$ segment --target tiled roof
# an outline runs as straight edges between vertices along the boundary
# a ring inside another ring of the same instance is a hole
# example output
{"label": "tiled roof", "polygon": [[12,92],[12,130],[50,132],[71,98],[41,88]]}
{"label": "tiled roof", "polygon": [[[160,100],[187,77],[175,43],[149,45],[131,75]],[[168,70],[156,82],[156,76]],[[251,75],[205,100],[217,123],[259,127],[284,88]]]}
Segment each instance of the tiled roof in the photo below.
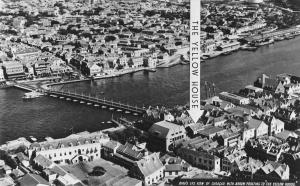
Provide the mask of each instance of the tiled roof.
{"label": "tiled roof", "polygon": [[48,141],[37,143],[35,143],[31,144],[30,149],[32,149],[36,148],[37,150],[41,150],[56,149],[70,146],[74,146],[86,144],[90,144],[94,142],[99,142],[100,138],[101,139],[109,138],[107,136],[101,133],[90,133],[92,134],[82,135],[75,135],[71,136],[61,139],[57,139],[52,141]]}
{"label": "tiled roof", "polygon": [[50,167],[53,163],[53,162],[44,156],[40,154],[38,156],[34,158],[34,162],[35,162],[39,165],[45,168],[46,168]]}
{"label": "tiled roof", "polygon": [[182,170],[182,166],[179,164],[167,164],[169,165],[165,165],[165,171],[181,171]]}
{"label": "tiled roof", "polygon": [[225,129],[218,127],[213,126],[209,126],[203,129],[204,130],[199,131],[199,134],[206,135],[206,136],[220,132],[225,130]]}
{"label": "tiled roof", "polygon": [[249,129],[253,129],[253,128],[257,129],[261,124],[263,121],[255,119],[251,118],[253,119],[250,119],[248,123]]}
{"label": "tiled roof", "polygon": [[153,153],[136,162],[139,169],[141,173],[144,177],[146,177],[152,174],[158,170],[164,167],[158,156],[156,153]]}
{"label": "tiled roof", "polygon": [[143,157],[143,153],[141,151],[137,151],[133,149],[134,147],[134,145],[129,143],[124,144],[126,145],[120,145],[117,149],[117,153],[124,155],[129,158],[134,160],[138,160],[142,158]]}
{"label": "tiled roof", "polygon": [[111,140],[106,143],[104,145],[103,143],[103,147],[110,148],[108,149],[113,149],[117,147],[118,146],[118,142],[116,141]]}
{"label": "tiled roof", "polygon": [[25,176],[19,179],[20,185],[21,186],[30,186],[45,185],[50,185],[47,181],[40,176],[35,174],[26,174]]}

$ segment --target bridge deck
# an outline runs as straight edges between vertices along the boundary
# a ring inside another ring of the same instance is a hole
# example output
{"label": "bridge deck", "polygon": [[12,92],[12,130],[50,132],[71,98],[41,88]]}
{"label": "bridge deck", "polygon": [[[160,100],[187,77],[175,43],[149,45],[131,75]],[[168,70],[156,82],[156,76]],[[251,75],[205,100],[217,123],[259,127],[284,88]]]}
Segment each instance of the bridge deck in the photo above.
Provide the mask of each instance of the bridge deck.
{"label": "bridge deck", "polygon": [[125,104],[119,102],[115,102],[111,100],[107,100],[102,98],[88,96],[86,95],[74,93],[69,92],[57,91],[49,90],[47,93],[50,95],[64,96],[70,98],[87,102],[95,104],[104,105],[115,108],[121,109],[138,113],[144,113],[145,111],[145,109],[137,107],[138,106],[133,106]]}
{"label": "bridge deck", "polygon": [[103,105],[114,108],[132,112],[136,113],[141,114],[145,112],[145,109],[137,107],[138,106],[132,106],[127,104],[119,103],[121,102],[116,102],[112,100],[108,100],[101,98],[88,96],[86,95],[75,93],[60,91],[50,90],[38,89],[29,85],[16,83],[18,84],[13,85],[16,87],[27,91],[40,91],[47,94],[48,95],[56,95],[56,96],[69,98],[87,102],[88,103]]}

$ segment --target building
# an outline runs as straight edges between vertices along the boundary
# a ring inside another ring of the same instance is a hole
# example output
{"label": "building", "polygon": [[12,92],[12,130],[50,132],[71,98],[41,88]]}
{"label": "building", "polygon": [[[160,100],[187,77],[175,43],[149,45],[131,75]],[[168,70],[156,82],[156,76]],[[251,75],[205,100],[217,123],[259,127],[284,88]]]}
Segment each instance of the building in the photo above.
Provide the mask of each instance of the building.
{"label": "building", "polygon": [[236,150],[238,151],[234,151],[234,152],[227,155],[222,158],[221,166],[221,170],[226,172],[230,172],[232,173],[238,171],[239,171],[239,163],[242,159],[243,158],[248,156],[244,150]]}
{"label": "building", "polygon": [[26,174],[26,175],[18,180],[18,181],[20,184],[20,186],[49,186],[50,184],[44,179],[40,176],[35,174]]}
{"label": "building", "polygon": [[278,181],[283,180],[289,180],[290,172],[289,166],[284,164],[279,164],[281,163],[271,161],[267,161],[265,165],[258,170],[254,175],[254,177],[258,179],[269,180],[274,180]]}
{"label": "building", "polygon": [[24,69],[22,64],[17,62],[5,62],[7,63],[3,63],[3,66],[6,79],[10,80],[19,79],[25,78],[25,76]]}
{"label": "building", "polygon": [[244,97],[234,94],[226,92],[222,92],[219,94],[219,98],[226,101],[230,102],[237,105],[244,105],[249,104],[250,101],[249,98]]}
{"label": "building", "polygon": [[[241,27],[236,30],[237,33],[240,34],[244,32],[248,32],[254,30],[259,29],[266,26],[267,24],[263,22],[259,22],[249,25]],[[262,1],[260,0],[246,0],[249,1]]]}
{"label": "building", "polygon": [[102,66],[101,68],[98,64],[94,63],[88,63],[89,73],[90,76],[94,76],[99,75],[102,71]]}
{"label": "building", "polygon": [[221,135],[219,139],[220,139],[221,143],[219,144],[222,145],[226,147],[232,147],[237,145],[241,142],[240,141],[241,136],[239,132],[229,132],[227,131]]}
{"label": "building", "polygon": [[247,124],[249,127],[249,129],[254,129],[255,131],[255,137],[263,136],[264,135],[268,135],[268,125],[261,120],[253,119],[254,118],[250,119],[248,123]]}
{"label": "building", "polygon": [[16,158],[20,164],[21,163],[23,166],[28,167],[29,167],[30,163],[29,162],[29,158],[28,157],[23,154],[25,153],[19,152],[15,155],[17,155]]}
{"label": "building", "polygon": [[269,135],[273,135],[278,134],[284,131],[284,126],[285,126],[284,122],[279,119],[278,119],[274,117],[264,116],[263,121],[264,119],[264,122],[268,125],[269,131]]}
{"label": "building", "polygon": [[15,184],[13,179],[9,176],[4,176],[6,177],[1,177],[0,180],[0,185],[3,186],[13,186],[17,185]]}
{"label": "building", "polygon": [[176,153],[182,158],[189,163],[194,166],[198,167],[202,169],[218,172],[220,171],[221,161],[222,160],[218,157],[210,153],[200,150],[199,151],[197,150],[186,147],[182,147],[178,149]]}
{"label": "building", "polygon": [[244,144],[250,139],[254,138],[255,136],[255,128],[246,127],[243,129],[242,136],[242,141]]}
{"label": "building", "polygon": [[160,160],[157,153],[153,153],[149,155],[144,157],[140,160],[136,162],[135,166],[132,168],[131,173],[133,176],[143,181],[143,182],[145,186],[152,185],[156,183],[157,183],[164,178],[164,166]]}
{"label": "building", "polygon": [[179,176],[183,175],[187,172],[191,170],[191,165],[189,164],[185,161],[179,157],[174,157],[167,154],[166,154],[160,158],[160,159],[164,165],[165,166],[164,173],[165,178],[170,179],[175,178]]}
{"label": "building", "polygon": [[145,149],[146,145],[146,143],[145,143],[134,145],[130,143],[122,144],[112,140],[108,142],[104,144],[103,143],[102,152],[103,158],[107,159],[114,162],[127,168],[131,168],[137,162],[135,161],[141,160],[145,155],[149,155],[147,149]]}
{"label": "building", "polygon": [[23,49],[19,49],[14,52],[13,51],[13,55],[15,58],[27,60],[33,59],[40,55],[41,52],[39,52],[41,51],[35,48],[23,48],[25,49],[21,48]]}
{"label": "building", "polygon": [[233,42],[225,43],[219,46],[218,45],[218,49],[225,52],[237,50],[240,48],[240,43],[236,41]]}
{"label": "building", "polygon": [[50,63],[44,61],[40,61],[38,62],[33,65],[35,74],[37,76],[49,75],[51,71],[50,70]]}
{"label": "building", "polygon": [[162,150],[167,151],[171,150],[174,146],[178,145],[181,142],[186,138],[186,132],[184,127],[167,121],[159,121],[161,122],[154,123],[148,131],[151,137],[149,138],[152,140],[151,143],[158,146],[162,148]]}
{"label": "building", "polygon": [[203,128],[203,130],[198,131],[198,134],[203,137],[205,137],[209,139],[211,139],[216,136],[219,135],[221,135],[225,133],[226,129],[224,129],[220,127],[212,126],[207,126]]}
{"label": "building", "polygon": [[0,66],[0,82],[6,81],[5,80],[5,78],[4,71]]}
{"label": "building", "polygon": [[40,155],[42,155],[52,161],[58,164],[64,164],[75,163],[85,161],[92,161],[95,159],[99,159],[101,154],[101,148],[102,144],[107,142],[109,140],[108,136],[100,132],[91,133],[83,132],[84,133],[74,134],[69,136],[65,138],[59,139],[52,139],[44,142],[34,143],[29,147],[28,152],[30,158]]}

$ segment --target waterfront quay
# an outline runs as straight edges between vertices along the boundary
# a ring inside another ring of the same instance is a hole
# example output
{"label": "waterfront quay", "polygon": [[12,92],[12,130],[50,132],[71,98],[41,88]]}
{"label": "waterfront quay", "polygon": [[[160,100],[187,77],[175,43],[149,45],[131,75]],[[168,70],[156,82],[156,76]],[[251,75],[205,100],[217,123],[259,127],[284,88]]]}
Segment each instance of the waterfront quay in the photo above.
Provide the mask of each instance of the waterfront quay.
{"label": "waterfront quay", "polygon": [[285,38],[290,35],[292,36],[296,36],[300,34],[300,27],[298,26],[299,27],[294,27],[286,29],[278,30],[273,32],[262,34],[252,36],[244,38],[246,41],[251,42],[261,41],[265,39],[269,39],[271,38],[273,39],[277,37],[283,37]]}

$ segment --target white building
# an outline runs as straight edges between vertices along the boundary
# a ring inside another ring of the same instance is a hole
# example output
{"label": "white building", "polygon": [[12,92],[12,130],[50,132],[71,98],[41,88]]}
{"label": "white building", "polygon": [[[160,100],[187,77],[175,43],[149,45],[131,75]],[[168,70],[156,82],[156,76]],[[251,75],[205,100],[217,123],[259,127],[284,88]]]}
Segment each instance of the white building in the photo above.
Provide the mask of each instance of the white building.
{"label": "white building", "polygon": [[108,136],[100,132],[92,133],[84,132],[83,133],[75,134],[69,136],[65,138],[59,139],[54,139],[43,142],[37,143],[33,143],[29,148],[28,152],[30,159],[34,153],[36,157],[40,154],[49,159],[53,162],[60,164],[60,163],[64,164],[69,163],[77,163],[81,161],[92,161],[95,159],[99,159],[101,154],[101,145],[109,141]]}
{"label": "white building", "polygon": [[159,182],[159,181],[163,179],[164,175],[164,166],[160,160],[157,153],[153,153],[151,154],[146,156],[142,159],[136,162],[136,164],[132,170],[132,174],[136,177],[141,180],[143,180],[145,186],[152,185]]}
{"label": "white building", "polygon": [[170,150],[176,145],[178,144],[186,138],[186,131],[184,127],[167,121],[159,121],[161,122],[154,123],[148,131],[153,140],[153,144],[157,144],[159,146],[164,148],[162,149],[168,151]]}
{"label": "white building", "polygon": [[5,81],[4,71],[1,67],[0,70],[0,82]]}
{"label": "white building", "polygon": [[219,98],[226,101],[230,102],[237,105],[245,105],[250,103],[250,102],[249,98],[244,97],[234,94],[226,92],[222,92],[219,94]]}

